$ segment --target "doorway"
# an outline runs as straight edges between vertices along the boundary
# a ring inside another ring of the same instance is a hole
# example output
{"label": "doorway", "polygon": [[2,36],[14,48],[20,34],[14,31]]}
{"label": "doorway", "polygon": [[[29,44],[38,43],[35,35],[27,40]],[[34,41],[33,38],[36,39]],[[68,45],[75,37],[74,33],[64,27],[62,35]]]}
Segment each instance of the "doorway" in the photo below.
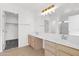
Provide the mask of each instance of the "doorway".
{"label": "doorway", "polygon": [[18,47],[18,14],[17,14],[10,12],[4,11],[4,50],[10,49],[13,48]]}
{"label": "doorway", "polygon": [[49,21],[48,20],[44,20],[44,28],[45,26],[44,30],[46,34],[47,33],[49,32]]}

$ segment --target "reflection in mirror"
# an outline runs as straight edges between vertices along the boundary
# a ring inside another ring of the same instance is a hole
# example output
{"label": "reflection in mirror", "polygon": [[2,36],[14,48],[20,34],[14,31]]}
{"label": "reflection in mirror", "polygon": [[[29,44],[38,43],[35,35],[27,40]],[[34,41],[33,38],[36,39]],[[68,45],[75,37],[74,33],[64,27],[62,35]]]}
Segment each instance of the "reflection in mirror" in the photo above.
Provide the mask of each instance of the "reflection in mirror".
{"label": "reflection in mirror", "polygon": [[60,34],[68,34],[69,33],[68,28],[68,23],[64,23],[62,20],[62,23],[60,25]]}
{"label": "reflection in mirror", "polygon": [[68,21],[72,21],[69,23],[69,34],[72,35],[78,35],[79,37],[79,15],[76,15],[68,17]]}
{"label": "reflection in mirror", "polygon": [[44,25],[45,29],[44,27],[45,33],[47,33],[49,32],[49,21],[48,20],[44,20]]}

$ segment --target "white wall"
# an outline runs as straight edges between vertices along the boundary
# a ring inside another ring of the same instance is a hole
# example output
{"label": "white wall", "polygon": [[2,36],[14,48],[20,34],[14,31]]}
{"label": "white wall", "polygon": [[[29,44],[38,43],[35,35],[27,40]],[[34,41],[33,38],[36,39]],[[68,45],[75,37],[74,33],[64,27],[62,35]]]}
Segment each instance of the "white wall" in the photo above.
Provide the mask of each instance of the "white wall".
{"label": "white wall", "polygon": [[40,13],[36,14],[34,16],[34,30],[35,32],[44,33],[44,20]]}
{"label": "white wall", "polygon": [[[19,22],[18,20],[19,24],[19,29],[18,33],[19,37],[19,47],[22,47],[27,45],[28,43],[27,44],[27,39],[28,37],[27,36],[29,32],[33,32],[33,17],[32,12],[28,10],[24,10],[23,8],[19,6],[19,7],[14,4],[0,4],[0,10],[5,11],[7,11],[17,13],[19,14]],[[0,51],[2,51],[2,43],[0,43],[1,47],[0,45]],[[0,40],[0,41],[1,42],[3,39]],[[0,20],[2,20],[1,18]],[[2,28],[2,27],[1,26],[1,28]],[[0,36],[0,38],[1,38],[1,37]]]}
{"label": "white wall", "polygon": [[[0,18],[0,53],[2,50],[2,35],[1,37],[2,33],[2,22],[1,21],[2,17],[1,17]],[[0,10],[0,17],[1,15],[2,13],[1,12],[1,8]]]}
{"label": "white wall", "polygon": [[20,17],[19,20],[20,18],[19,25],[19,36],[20,40],[18,41],[20,41],[19,46],[20,44],[20,47],[24,46],[28,44],[28,39],[27,41],[28,37],[27,38],[28,33],[29,33],[33,32],[34,28],[33,19],[34,21],[33,17],[33,13],[31,12],[27,12],[26,10],[18,16]]}

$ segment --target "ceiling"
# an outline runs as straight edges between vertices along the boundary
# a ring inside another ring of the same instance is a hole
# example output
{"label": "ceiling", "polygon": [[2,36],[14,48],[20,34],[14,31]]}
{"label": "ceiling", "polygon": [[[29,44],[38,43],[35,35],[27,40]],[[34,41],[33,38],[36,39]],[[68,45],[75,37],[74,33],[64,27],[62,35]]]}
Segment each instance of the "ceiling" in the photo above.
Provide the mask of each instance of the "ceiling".
{"label": "ceiling", "polygon": [[35,12],[33,13],[37,15],[38,13],[40,15],[42,9],[47,8],[49,5],[54,4],[57,8],[55,13],[53,14],[56,15],[61,15],[66,14],[71,11],[75,11],[74,10],[76,11],[77,10],[78,12],[79,8],[79,3],[11,3],[11,4],[19,7],[22,8],[27,11],[28,10],[32,12]]}
{"label": "ceiling", "polygon": [[[49,5],[54,4],[57,8],[55,12],[56,13],[52,13],[52,17],[57,17],[57,16],[61,17],[62,15],[66,16],[71,15],[79,14],[78,10],[79,12],[79,3],[16,3],[18,4],[14,4],[25,9],[26,10],[31,10],[29,11],[34,12],[35,16],[37,15],[41,15],[40,12],[41,14],[41,10],[43,10],[43,9],[48,7]],[[76,13],[72,13],[76,11],[77,11]]]}
{"label": "ceiling", "polygon": [[58,7],[62,5],[61,3],[16,3],[18,4],[14,4],[16,5],[23,8],[27,10],[27,9],[31,11],[39,13],[40,11],[41,13],[41,10],[47,7],[52,4],[53,4]]}
{"label": "ceiling", "polygon": [[74,15],[76,13],[74,12],[79,13],[78,10],[79,12],[79,3],[67,3],[61,6],[56,10],[56,14],[61,16],[62,15],[70,15],[70,14]]}

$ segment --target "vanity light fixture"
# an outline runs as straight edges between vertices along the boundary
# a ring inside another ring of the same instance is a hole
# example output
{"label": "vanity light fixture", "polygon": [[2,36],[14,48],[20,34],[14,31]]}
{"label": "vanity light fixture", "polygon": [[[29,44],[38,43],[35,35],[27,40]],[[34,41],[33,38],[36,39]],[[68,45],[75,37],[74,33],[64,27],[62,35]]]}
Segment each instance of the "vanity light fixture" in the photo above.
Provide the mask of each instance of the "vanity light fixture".
{"label": "vanity light fixture", "polygon": [[42,10],[42,12],[44,12],[54,7],[54,5],[50,5],[50,6]]}
{"label": "vanity light fixture", "polygon": [[51,5],[49,6],[46,8],[45,8],[41,11],[41,15],[45,15],[50,14],[53,12],[55,12],[56,6],[55,5]]}

